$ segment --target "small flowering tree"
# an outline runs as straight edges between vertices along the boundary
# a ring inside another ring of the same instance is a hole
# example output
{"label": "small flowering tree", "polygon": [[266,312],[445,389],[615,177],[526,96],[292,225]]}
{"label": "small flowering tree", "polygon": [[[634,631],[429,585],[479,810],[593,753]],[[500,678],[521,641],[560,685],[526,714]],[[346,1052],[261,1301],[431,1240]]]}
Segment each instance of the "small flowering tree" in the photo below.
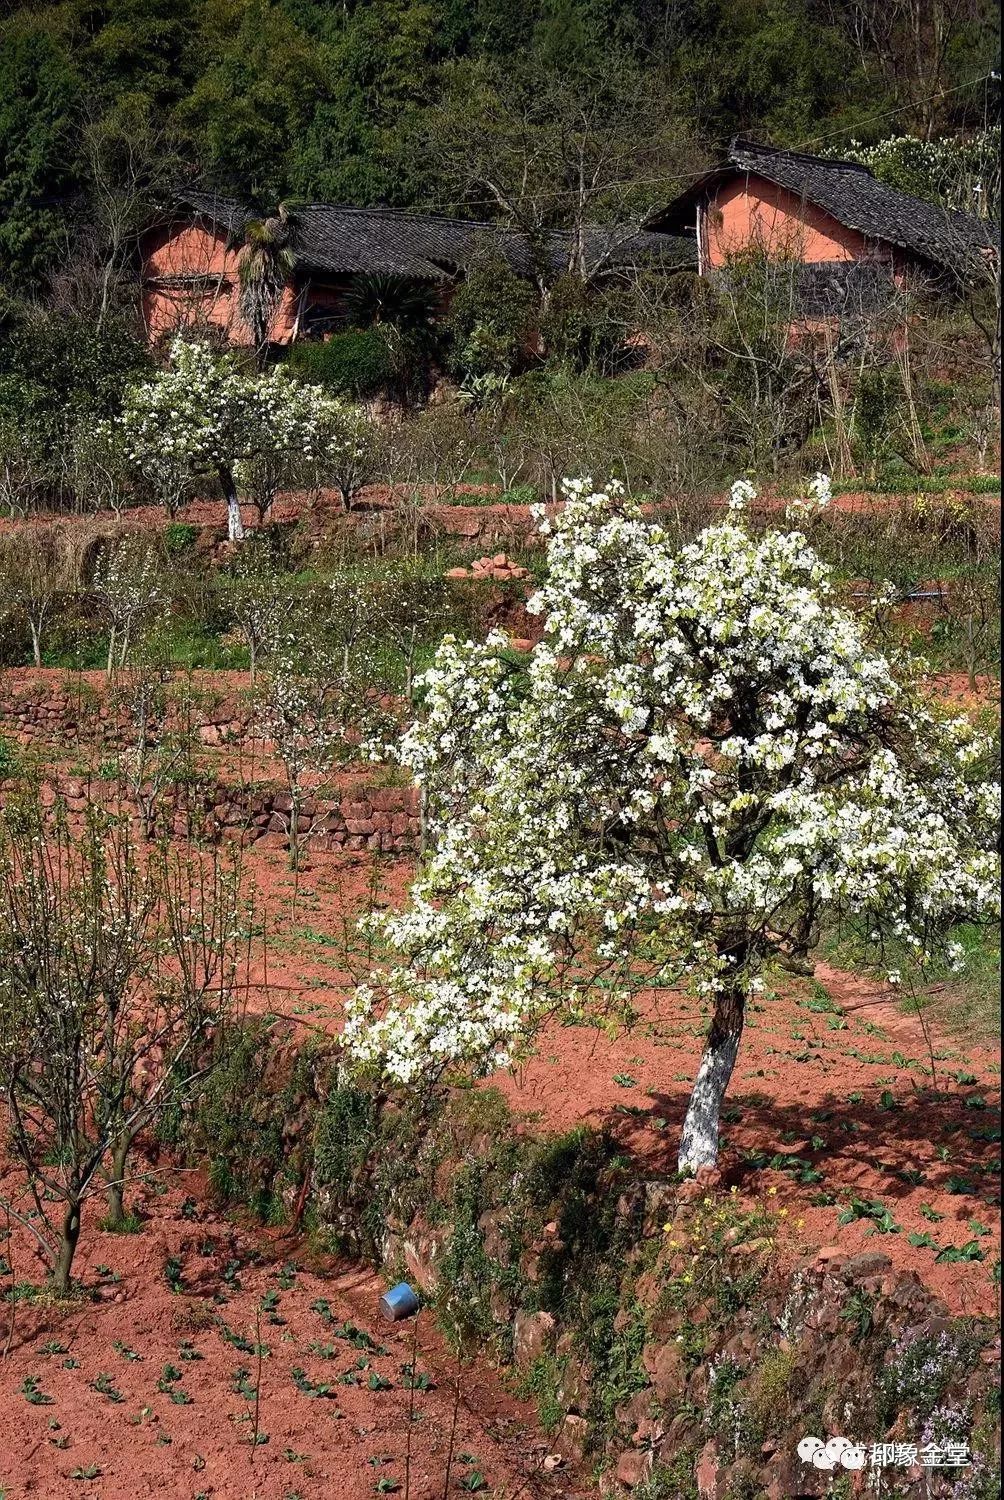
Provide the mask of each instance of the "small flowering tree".
{"label": "small flowering tree", "polygon": [[259,524],[265,524],[279,490],[291,488],[299,482],[303,469],[322,456],[331,443],[337,452],[341,443],[333,429],[343,405],[316,386],[298,384],[279,366],[269,371],[243,380],[243,407],[239,435],[239,452],[232,469],[238,487],[255,506]]}
{"label": "small flowering tree", "polygon": [[176,339],[171,351],[171,367],[128,391],[120,420],[127,454],[171,511],[192,494],[198,477],[212,472],[219,480],[228,505],[228,533],[232,541],[244,539],[239,490],[254,502],[261,522],[266,519],[278,489],[296,482],[304,463],[323,457],[330,461],[353,454],[361,444],[348,408],[316,386],[298,384],[280,366],[263,373],[244,371],[236,354],[216,355],[208,346]]}
{"label": "small flowering tree", "polygon": [[224,606],[238,627],[248,647],[250,683],[254,684],[259,659],[266,654],[273,639],[281,632],[288,609],[288,576],[278,569],[267,535],[250,538],[237,552],[230,567],[217,578],[217,587]]}
{"label": "small flowering tree", "polygon": [[[290,868],[299,869],[302,830],[301,817],[307,775],[368,753],[371,742],[384,740],[391,724],[373,685],[373,663],[368,641],[346,633],[346,621],[340,617],[336,606],[322,628],[305,614],[291,620],[273,638],[256,686],[257,724],[261,736],[270,741],[285,773],[289,800],[289,836]],[[326,608],[322,596],[314,601],[318,616]],[[360,606],[366,595],[359,591],[352,601]],[[347,628],[354,631],[355,615],[348,617]]]}
{"label": "small flowering tree", "polygon": [[258,708],[257,723],[262,736],[270,741],[285,773],[289,800],[289,863],[294,872],[299,869],[301,841],[301,811],[305,793],[304,779],[308,772],[322,770],[333,762],[347,743],[344,694],[339,690],[339,665],[318,641],[312,650],[306,647],[303,635],[298,634],[278,636],[273,642],[265,671],[259,675],[257,690]]}
{"label": "small flowering tree", "polygon": [[[739,1049],[747,1000],[778,967],[806,971],[824,920],[855,919],[878,945],[890,935],[922,962],[945,944],[953,922],[986,916],[996,903],[999,866],[993,829],[1000,797],[973,769],[983,749],[969,721],[940,719],[866,643],[862,623],[835,602],[827,568],[797,529],[752,534],[742,512],[755,491],[743,480],[734,487],[731,513],[681,550],[613,484],[595,493],[588,482],[565,483],[565,508],[551,524],[548,579],[531,606],[544,617],[545,635],[522,667],[504,655],[505,636],[465,645],[447,636],[425,681],[426,715],[405,737],[401,756],[426,794],[433,847],[404,912],[370,918],[404,961],[376,975],[349,1000],[347,1039],[360,1065],[379,1065],[404,1084],[460,1058],[486,1070],[504,1061],[557,1006],[587,1004],[594,985],[685,986],[711,1006],[710,1029],[681,1134],[679,1169],[692,1171],[717,1161],[719,1112]],[[810,506],[825,500],[825,485],[816,482]]]}
{"label": "small flowering tree", "polygon": [[0,620],[7,616],[23,616],[30,630],[34,664],[42,666],[42,647],[45,631],[61,600],[76,587],[76,559],[70,536],[64,527],[50,525],[15,531],[0,539]]}
{"label": "small flowering tree", "polygon": [[143,626],[149,624],[166,600],[160,583],[163,561],[152,546],[137,536],[129,536],[112,543],[99,559],[94,574],[93,587],[109,627],[106,675],[110,681],[116,665],[124,666],[137,633]]}
{"label": "small flowering tree", "polygon": [[345,509],[349,510],[359,489],[372,478],[376,467],[377,453],[376,427],[366,409],[326,396],[322,407],[318,410],[316,428],[311,446],[306,452],[302,471],[314,489],[331,487],[337,490]]}
{"label": "small flowering tree", "polygon": [[[120,521],[130,497],[130,475],[121,428],[109,421],[94,424],[85,418],[80,420],[73,431],[63,456],[63,467],[68,486],[79,505],[95,514],[109,508]],[[177,507],[173,505],[168,507],[171,514]]]}

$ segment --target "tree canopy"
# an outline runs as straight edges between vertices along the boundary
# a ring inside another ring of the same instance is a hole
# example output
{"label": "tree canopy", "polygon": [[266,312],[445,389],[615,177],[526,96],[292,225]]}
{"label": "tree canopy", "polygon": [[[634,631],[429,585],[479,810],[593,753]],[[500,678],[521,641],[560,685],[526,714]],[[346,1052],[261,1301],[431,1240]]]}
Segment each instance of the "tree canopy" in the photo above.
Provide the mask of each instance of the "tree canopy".
{"label": "tree canopy", "polygon": [[[799,529],[755,531],[742,513],[756,492],[744,479],[732,486],[731,514],[681,549],[614,484],[595,491],[588,480],[565,483],[565,507],[549,522],[548,576],[529,608],[543,616],[544,634],[525,662],[514,663],[501,634],[466,644],[446,636],[425,679],[425,716],[403,740],[402,758],[425,793],[431,848],[403,913],[378,913],[371,922],[402,960],[375,974],[350,1003],[346,1038],[360,1059],[407,1083],[461,1059],[488,1070],[516,1054],[550,1016],[611,1007],[648,988],[683,988],[712,1011],[709,1036],[682,1134],[680,1169],[715,1164],[721,1102],[738,1054],[746,1003],[781,969],[809,972],[823,926],[853,924],[891,983],[909,963],[923,971],[937,954],[956,961],[952,925],[999,914],[998,789],[982,775],[988,748],[968,718],[939,716],[910,687],[910,676],[869,644],[863,622],[835,601],[829,570]],[[828,482],[819,475],[795,510],[810,511],[828,500]]]}

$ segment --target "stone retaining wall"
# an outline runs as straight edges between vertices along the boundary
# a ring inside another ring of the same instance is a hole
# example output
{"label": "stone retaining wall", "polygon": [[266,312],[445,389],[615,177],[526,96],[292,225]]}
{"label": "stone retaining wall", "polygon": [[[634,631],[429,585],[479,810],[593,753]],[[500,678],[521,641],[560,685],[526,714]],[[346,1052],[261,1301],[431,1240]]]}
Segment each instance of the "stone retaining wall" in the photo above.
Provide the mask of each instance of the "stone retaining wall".
{"label": "stone retaining wall", "polygon": [[[457,1089],[437,1105],[411,1091],[387,1096],[340,1081],[338,1044],[304,1048],[278,1033],[260,1036],[254,1058],[231,1084],[248,1119],[238,1133],[247,1190],[299,1212],[305,1204],[343,1248],[418,1286],[454,1339],[483,1358],[493,1354],[539,1402],[553,1467],[595,1479],[609,1500],[785,1500],[850,1496],[875,1490],[876,1472],[866,1467],[872,1443],[922,1448],[927,1431],[970,1445],[977,1459],[964,1470],[899,1459],[883,1476],[882,1493],[924,1500],[997,1500],[1000,1336],[991,1319],[954,1318],[913,1272],[898,1272],[878,1247],[850,1254],[833,1245],[793,1258],[781,1215],[733,1194],[715,1171],[703,1170],[695,1181],[642,1175],[607,1134],[581,1129],[563,1137],[535,1137],[492,1089]],[[839,1437],[863,1446],[861,1464],[816,1467],[799,1452],[803,1439]],[[213,1162],[219,1147],[199,1124],[197,1106],[191,1121],[194,1153]]]}
{"label": "stone retaining wall", "polygon": [[[4,681],[0,698],[0,732],[25,745],[41,744],[68,745],[98,744],[111,750],[128,744],[134,731],[127,706],[113,684],[95,683],[91,677],[77,681],[66,678],[54,681],[39,677],[16,682]],[[191,698],[190,722],[196,742],[208,746],[241,745],[252,733],[252,708],[241,693],[225,693],[198,685]],[[172,694],[171,718],[176,719],[178,711],[177,689],[181,680],[176,678],[167,691]]]}
{"label": "stone retaining wall", "polygon": [[[237,786],[216,782],[191,786],[182,783],[166,789],[156,804],[155,831],[175,837],[238,842],[277,848],[288,848],[292,817],[290,793],[274,786]],[[341,792],[308,794],[301,804],[297,831],[308,849],[315,851],[368,850],[403,853],[417,849],[420,833],[420,793],[411,786],[376,787],[363,785]],[[117,781],[55,776],[44,783],[43,798],[50,806],[61,798],[71,816],[79,816],[96,800],[109,807],[124,806],[139,813],[129,789]],[[18,786],[16,780],[0,780],[0,806]]]}

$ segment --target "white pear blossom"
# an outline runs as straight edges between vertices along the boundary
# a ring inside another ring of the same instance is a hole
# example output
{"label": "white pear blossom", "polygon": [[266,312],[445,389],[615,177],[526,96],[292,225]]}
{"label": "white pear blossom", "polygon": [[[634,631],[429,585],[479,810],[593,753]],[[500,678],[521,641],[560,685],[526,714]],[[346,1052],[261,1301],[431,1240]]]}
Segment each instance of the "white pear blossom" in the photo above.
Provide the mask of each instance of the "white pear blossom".
{"label": "white pear blossom", "polygon": [[565,485],[565,507],[550,522],[547,579],[530,606],[544,618],[544,637],[520,664],[504,653],[505,635],[464,643],[447,636],[424,679],[425,718],[408,732],[400,754],[425,794],[431,850],[412,888],[409,908],[371,919],[400,961],[375,974],[349,1001],[346,1040],[356,1059],[406,1083],[459,1059],[488,1071],[564,1004],[585,1005],[597,975],[605,987],[684,986],[714,1002],[711,1029],[684,1127],[679,1164],[691,1169],[716,1160],[719,1107],[738,1052],[746,1000],[773,967],[807,964],[824,921],[849,920],[926,962],[956,924],[998,911],[997,790],[977,769],[988,747],[967,719],[943,717],[866,644],[863,623],[835,601],[828,568],[797,529],[754,535],[734,513],[681,549],[613,483],[597,490],[582,479]]}
{"label": "white pear blossom", "polygon": [[296,382],[281,365],[265,372],[246,371],[236,354],[216,354],[207,345],[178,338],[172,346],[170,367],[128,390],[119,424],[128,458],[171,512],[195,494],[198,481],[210,473],[219,479],[227,499],[230,538],[243,538],[238,489],[255,505],[263,522],[280,488],[296,482],[301,466],[332,468],[342,489],[342,476],[359,473],[370,424],[367,414],[336,399],[317,386]]}
{"label": "white pear blossom", "polygon": [[794,521],[801,516],[810,516],[826,509],[832,502],[832,484],[830,476],[818,471],[806,486],[806,494],[792,499],[786,508],[786,516]]}
{"label": "white pear blossom", "polygon": [[733,483],[730,489],[728,504],[728,508],[731,512],[736,513],[743,511],[757,498],[757,491],[754,485],[746,479],[740,478]]}

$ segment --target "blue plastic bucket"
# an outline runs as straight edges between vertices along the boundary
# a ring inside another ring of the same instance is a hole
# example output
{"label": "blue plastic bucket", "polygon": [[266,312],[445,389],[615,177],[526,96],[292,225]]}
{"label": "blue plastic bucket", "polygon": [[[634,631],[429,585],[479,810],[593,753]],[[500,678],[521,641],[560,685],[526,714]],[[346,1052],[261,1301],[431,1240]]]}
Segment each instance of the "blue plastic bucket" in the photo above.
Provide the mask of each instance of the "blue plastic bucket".
{"label": "blue plastic bucket", "polygon": [[420,1305],[418,1296],[408,1283],[402,1282],[390,1289],[380,1300],[380,1312],[389,1321],[398,1321],[416,1313]]}

